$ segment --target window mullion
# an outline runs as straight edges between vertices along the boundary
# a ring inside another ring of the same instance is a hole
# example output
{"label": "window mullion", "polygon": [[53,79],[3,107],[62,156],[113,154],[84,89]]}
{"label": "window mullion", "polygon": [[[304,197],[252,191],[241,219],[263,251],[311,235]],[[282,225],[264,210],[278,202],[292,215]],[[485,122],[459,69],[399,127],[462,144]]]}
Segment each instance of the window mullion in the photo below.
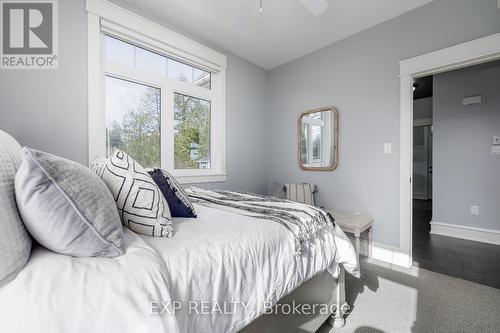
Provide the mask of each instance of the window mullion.
{"label": "window mullion", "polygon": [[211,101],[210,120],[210,135],[209,133],[210,141],[210,150],[211,168],[213,172],[220,172],[221,168],[220,163],[220,159],[218,147],[220,143],[218,142],[218,138],[216,134],[218,130],[217,125],[217,103],[216,99]]}
{"label": "window mullion", "polygon": [[162,103],[162,125],[161,129],[162,141],[162,145],[161,149],[162,153],[162,167],[170,172],[174,170],[174,92],[173,88],[169,84],[165,84],[162,90],[162,94],[164,97],[164,103]]}

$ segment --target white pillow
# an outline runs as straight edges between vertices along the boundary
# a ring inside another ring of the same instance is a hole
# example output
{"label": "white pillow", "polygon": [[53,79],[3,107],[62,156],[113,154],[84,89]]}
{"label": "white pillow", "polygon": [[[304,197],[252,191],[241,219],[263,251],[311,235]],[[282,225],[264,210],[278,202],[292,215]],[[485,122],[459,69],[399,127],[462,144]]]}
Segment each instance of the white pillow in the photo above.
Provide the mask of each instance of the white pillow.
{"label": "white pillow", "polygon": [[110,190],[116,202],[123,225],[135,232],[146,235],[160,237],[173,237],[173,229],[170,211],[166,201],[155,182],[144,168],[132,158],[122,151],[116,150],[106,161],[104,168],[94,168],[99,174]]}

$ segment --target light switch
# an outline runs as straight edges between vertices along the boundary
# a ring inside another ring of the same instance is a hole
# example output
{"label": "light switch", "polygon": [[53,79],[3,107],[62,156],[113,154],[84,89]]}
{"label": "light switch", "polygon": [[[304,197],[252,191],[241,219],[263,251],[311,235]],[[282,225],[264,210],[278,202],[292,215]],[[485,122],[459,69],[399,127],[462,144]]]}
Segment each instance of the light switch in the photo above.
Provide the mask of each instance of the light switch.
{"label": "light switch", "polygon": [[492,146],[491,149],[491,154],[494,155],[500,155],[500,146]]}
{"label": "light switch", "polygon": [[392,152],[392,144],[390,143],[384,143],[384,154],[391,154]]}
{"label": "light switch", "polygon": [[500,137],[498,136],[493,136],[493,143],[491,144],[496,145],[500,145]]}

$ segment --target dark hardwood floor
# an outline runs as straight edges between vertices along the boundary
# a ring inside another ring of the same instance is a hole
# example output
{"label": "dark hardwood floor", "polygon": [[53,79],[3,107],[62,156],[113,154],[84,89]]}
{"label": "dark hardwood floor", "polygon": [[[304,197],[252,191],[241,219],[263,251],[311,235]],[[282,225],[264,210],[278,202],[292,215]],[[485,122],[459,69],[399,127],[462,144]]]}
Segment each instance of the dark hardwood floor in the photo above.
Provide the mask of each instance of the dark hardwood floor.
{"label": "dark hardwood floor", "polygon": [[432,215],[432,205],[431,201],[414,200],[413,221],[413,261],[414,265],[436,272],[495,287],[500,289],[500,246],[450,237],[429,234]]}

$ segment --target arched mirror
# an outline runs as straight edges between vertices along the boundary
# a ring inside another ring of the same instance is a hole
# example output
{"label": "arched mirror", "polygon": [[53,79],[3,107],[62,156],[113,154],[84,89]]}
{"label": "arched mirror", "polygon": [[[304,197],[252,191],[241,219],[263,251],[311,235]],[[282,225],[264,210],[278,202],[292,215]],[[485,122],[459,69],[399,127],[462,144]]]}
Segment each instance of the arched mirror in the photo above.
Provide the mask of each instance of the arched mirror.
{"label": "arched mirror", "polygon": [[336,109],[332,107],[325,107],[307,111],[300,114],[298,121],[298,153],[299,165],[302,170],[315,171],[331,171],[337,168],[338,162],[338,113]]}

